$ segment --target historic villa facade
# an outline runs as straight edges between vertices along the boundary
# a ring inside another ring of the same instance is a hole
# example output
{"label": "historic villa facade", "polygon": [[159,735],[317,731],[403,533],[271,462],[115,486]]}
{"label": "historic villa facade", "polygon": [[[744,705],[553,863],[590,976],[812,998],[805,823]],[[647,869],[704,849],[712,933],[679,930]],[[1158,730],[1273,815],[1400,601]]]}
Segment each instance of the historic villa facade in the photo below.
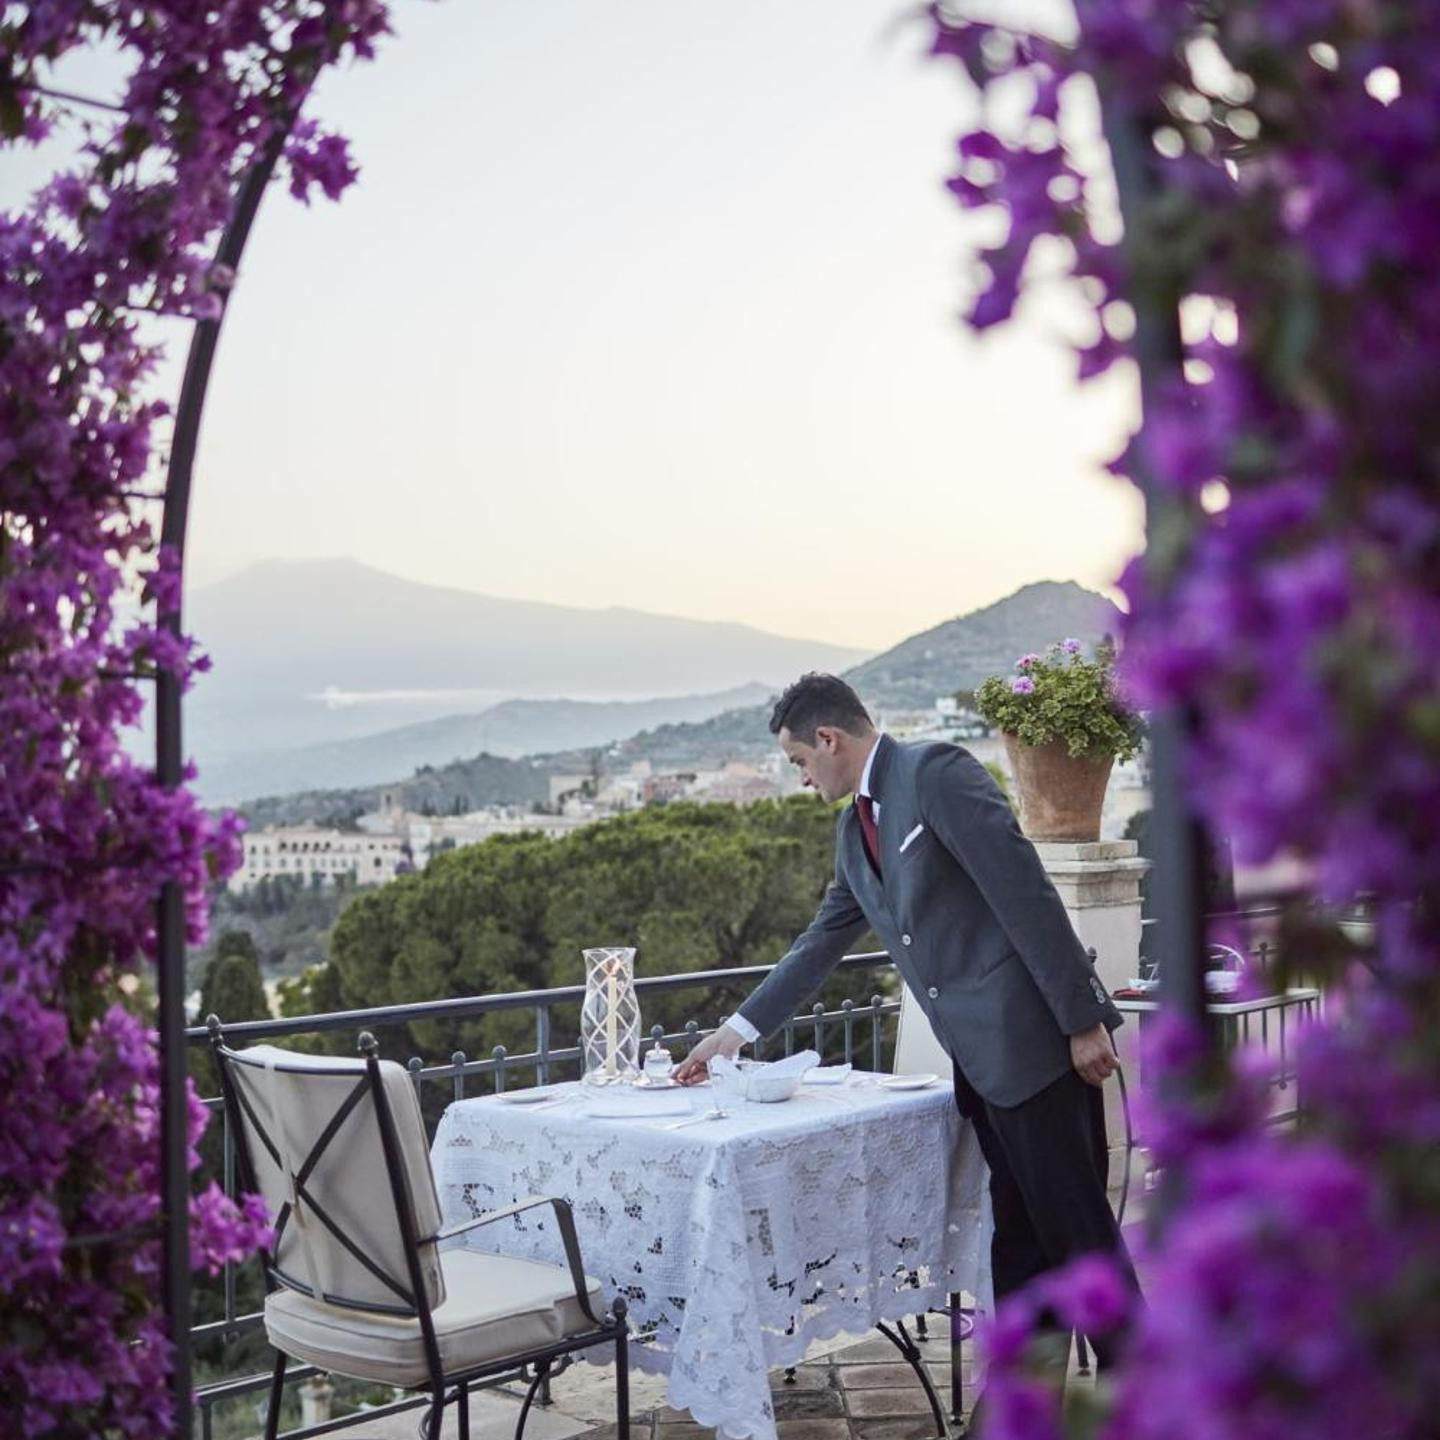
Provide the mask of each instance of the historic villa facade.
{"label": "historic villa facade", "polygon": [[312,826],[271,827],[243,836],[244,863],[228,880],[230,891],[242,892],[266,878],[297,876],[308,882],[314,875],[332,883],[340,876],[353,873],[357,885],[368,886],[392,881],[401,861],[408,858],[403,837],[391,834],[354,833]]}

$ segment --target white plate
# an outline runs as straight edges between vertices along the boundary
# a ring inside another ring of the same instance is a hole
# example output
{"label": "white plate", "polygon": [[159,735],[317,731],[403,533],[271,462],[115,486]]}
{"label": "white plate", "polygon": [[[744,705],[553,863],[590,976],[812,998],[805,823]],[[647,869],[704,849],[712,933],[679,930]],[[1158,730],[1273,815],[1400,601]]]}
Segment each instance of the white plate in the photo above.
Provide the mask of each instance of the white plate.
{"label": "white plate", "polygon": [[494,1097],[501,1101],[517,1104],[530,1104],[558,1098],[561,1092],[551,1088],[527,1088],[521,1090],[500,1092]]}
{"label": "white plate", "polygon": [[635,1080],[634,1087],[640,1090],[662,1090],[683,1088],[678,1081],[672,1078],[656,1079],[642,1076]]}
{"label": "white plate", "polygon": [[878,1078],[877,1084],[884,1088],[896,1090],[912,1090],[925,1088],[935,1083],[939,1077],[933,1073],[899,1075]]}

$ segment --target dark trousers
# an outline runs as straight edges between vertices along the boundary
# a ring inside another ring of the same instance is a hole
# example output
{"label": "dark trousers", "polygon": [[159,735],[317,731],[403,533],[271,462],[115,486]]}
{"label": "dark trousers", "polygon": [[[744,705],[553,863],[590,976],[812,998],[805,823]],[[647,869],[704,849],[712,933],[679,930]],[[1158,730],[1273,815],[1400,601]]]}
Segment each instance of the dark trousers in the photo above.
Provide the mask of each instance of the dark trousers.
{"label": "dark trousers", "polygon": [[[1107,1197],[1108,1152],[1103,1093],[1072,1070],[1031,1098],[1014,1107],[996,1107],[983,1099],[955,1066],[955,1099],[962,1115],[972,1122],[991,1173],[990,1187],[994,1224],[992,1267],[996,1301],[1021,1288],[1042,1273],[1085,1253],[1102,1252],[1117,1255],[1132,1286],[1135,1276]],[[1121,1337],[1113,1335],[1088,1337],[1100,1368],[1107,1368],[1113,1361]]]}

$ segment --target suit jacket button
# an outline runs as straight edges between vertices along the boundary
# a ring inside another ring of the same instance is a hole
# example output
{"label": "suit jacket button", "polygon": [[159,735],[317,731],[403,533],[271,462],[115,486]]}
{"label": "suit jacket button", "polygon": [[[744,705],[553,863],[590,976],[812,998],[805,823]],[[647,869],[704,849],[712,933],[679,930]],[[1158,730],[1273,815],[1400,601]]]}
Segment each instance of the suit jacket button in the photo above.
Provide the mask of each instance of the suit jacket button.
{"label": "suit jacket button", "polygon": [[937,987],[932,986],[927,990],[928,997],[933,1000],[938,998],[940,992]]}
{"label": "suit jacket button", "polygon": [[901,936],[902,944],[907,947],[911,945],[911,937],[908,933]]}

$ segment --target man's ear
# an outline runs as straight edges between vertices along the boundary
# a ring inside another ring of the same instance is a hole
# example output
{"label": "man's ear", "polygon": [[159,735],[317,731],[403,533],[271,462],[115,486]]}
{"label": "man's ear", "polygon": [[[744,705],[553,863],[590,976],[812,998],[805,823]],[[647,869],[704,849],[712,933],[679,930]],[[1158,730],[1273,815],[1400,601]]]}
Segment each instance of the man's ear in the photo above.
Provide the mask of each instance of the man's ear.
{"label": "man's ear", "polygon": [[834,754],[838,746],[840,733],[838,728],[829,726],[816,726],[816,746],[829,754]]}

